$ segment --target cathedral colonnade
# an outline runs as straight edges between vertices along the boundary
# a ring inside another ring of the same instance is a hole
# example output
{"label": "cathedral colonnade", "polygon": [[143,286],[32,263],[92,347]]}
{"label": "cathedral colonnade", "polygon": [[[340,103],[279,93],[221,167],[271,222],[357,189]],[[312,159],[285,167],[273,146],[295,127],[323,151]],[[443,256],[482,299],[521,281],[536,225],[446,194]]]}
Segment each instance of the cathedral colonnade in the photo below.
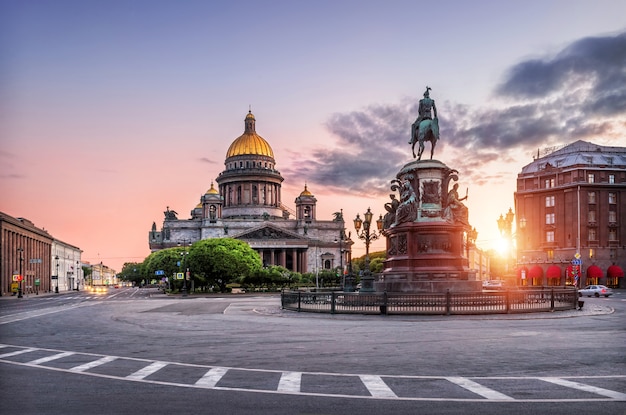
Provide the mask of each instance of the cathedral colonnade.
{"label": "cathedral colonnade", "polygon": [[307,248],[301,248],[285,247],[281,248],[278,247],[274,248],[254,248],[261,258],[264,266],[281,266],[291,271],[295,272],[304,273],[308,272],[307,265]]}

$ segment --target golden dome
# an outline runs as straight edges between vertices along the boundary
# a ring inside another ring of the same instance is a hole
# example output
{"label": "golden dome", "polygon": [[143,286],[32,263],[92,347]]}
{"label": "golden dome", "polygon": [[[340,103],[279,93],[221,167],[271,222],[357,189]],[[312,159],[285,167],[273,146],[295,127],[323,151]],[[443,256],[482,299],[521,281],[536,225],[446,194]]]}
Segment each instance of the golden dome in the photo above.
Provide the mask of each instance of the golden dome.
{"label": "golden dome", "polygon": [[219,194],[218,190],[215,189],[214,186],[213,182],[211,182],[211,188],[205,193],[210,195],[213,194]]}
{"label": "golden dome", "polygon": [[301,192],[300,196],[313,196],[313,194],[307,189],[307,185],[305,184],[304,190]]}
{"label": "golden dome", "polygon": [[268,142],[255,132],[255,116],[249,111],[245,118],[245,133],[233,141],[227,152],[226,158],[243,155],[259,155],[274,158],[273,151]]}

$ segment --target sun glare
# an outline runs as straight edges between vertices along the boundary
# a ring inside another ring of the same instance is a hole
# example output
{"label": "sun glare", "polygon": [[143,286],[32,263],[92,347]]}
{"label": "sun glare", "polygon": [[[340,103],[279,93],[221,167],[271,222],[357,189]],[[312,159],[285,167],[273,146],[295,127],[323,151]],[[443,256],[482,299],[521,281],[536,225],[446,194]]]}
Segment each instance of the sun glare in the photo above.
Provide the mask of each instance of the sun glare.
{"label": "sun glare", "polygon": [[497,241],[496,244],[495,249],[498,254],[503,257],[507,256],[510,252],[510,241],[504,237],[500,236]]}

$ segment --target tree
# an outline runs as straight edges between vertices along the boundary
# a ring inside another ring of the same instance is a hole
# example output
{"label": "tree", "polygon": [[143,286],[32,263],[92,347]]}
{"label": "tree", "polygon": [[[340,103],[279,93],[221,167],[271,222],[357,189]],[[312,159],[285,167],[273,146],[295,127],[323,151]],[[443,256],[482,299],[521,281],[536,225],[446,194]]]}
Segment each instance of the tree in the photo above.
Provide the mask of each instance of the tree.
{"label": "tree", "polygon": [[[141,280],[149,276],[143,271],[144,263],[130,262],[125,262],[120,273],[118,273],[118,277],[123,280],[133,282],[136,286],[140,285]],[[154,276],[154,273],[150,274]]]}
{"label": "tree", "polygon": [[216,238],[198,241],[191,246],[189,253],[189,267],[195,273],[202,275],[207,281],[207,283],[217,286],[221,292],[226,292],[226,287],[229,283],[234,282],[244,277],[252,275],[262,268],[262,263],[258,254],[245,242],[230,238]]}
{"label": "tree", "polygon": [[155,271],[164,271],[164,275],[170,278],[176,273],[181,271],[179,264],[182,258],[181,252],[182,254],[187,250],[184,248],[177,247],[160,250],[152,253],[144,260],[142,270],[142,279],[155,275]]}

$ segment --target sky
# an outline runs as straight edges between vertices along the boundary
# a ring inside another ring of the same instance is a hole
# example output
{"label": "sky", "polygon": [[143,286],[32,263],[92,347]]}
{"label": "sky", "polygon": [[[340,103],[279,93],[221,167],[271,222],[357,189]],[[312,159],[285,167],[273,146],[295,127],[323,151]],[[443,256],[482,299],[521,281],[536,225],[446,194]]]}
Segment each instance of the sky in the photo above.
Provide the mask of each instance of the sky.
{"label": "sky", "polygon": [[[352,219],[370,207],[376,216],[383,213],[396,172],[413,159],[408,141],[419,101],[428,85],[437,106],[441,137],[433,157],[458,171],[461,194],[467,192],[470,223],[478,230],[478,247],[494,249],[501,243],[496,220],[512,206],[517,174],[543,149],[583,140],[602,145],[626,146],[626,4],[623,0],[499,1],[341,0],[308,2],[273,0],[242,1],[76,0],[0,0],[0,211],[30,220],[63,242],[79,247],[84,261],[103,263],[119,271],[125,262],[140,262],[149,254],[148,233],[154,221],[160,229],[167,206],[185,220],[223,168],[228,146],[244,132],[244,118],[250,108],[256,117],[256,132],[268,141],[274,151],[276,167],[284,178],[281,200],[290,208],[306,184],[317,199],[317,218],[330,220],[342,208],[354,241],[353,258],[365,252],[352,227]],[[369,250],[384,250],[382,237]]]}

